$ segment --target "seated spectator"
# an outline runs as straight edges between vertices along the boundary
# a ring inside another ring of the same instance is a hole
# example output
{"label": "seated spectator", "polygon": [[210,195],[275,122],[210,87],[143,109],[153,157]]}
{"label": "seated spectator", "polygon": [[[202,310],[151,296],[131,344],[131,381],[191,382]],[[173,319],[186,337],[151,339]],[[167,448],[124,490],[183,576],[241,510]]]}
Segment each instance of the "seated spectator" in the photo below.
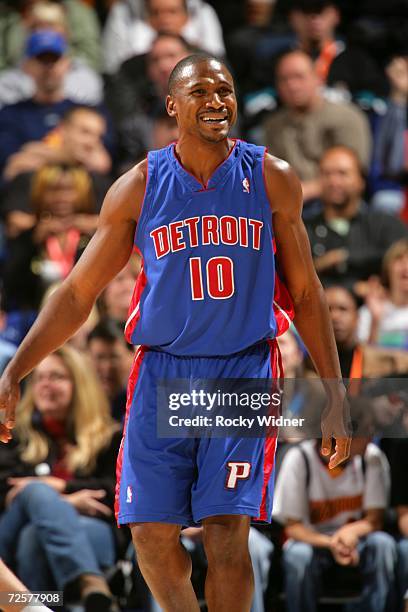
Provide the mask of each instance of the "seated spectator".
{"label": "seated spectator", "polygon": [[356,151],[361,165],[367,169],[371,153],[371,138],[368,123],[362,112],[352,104],[331,102],[323,98],[319,86],[319,79],[311,59],[305,52],[294,51],[284,55],[277,64],[276,73],[277,89],[283,106],[269,117],[264,124],[264,141],[272,154],[285,160],[291,164],[301,179],[305,203],[320,196],[322,191],[319,176],[319,161],[327,148],[341,145],[349,147]]}
{"label": "seated spectator", "polygon": [[115,463],[120,440],[118,429],[109,415],[108,403],[87,360],[73,349],[65,346],[43,360],[34,370],[18,408],[18,421],[13,442],[1,448],[0,502],[3,513],[0,519],[0,554],[5,561],[15,558],[17,574],[31,590],[66,590],[75,584],[87,610],[112,610],[112,599],[102,571],[115,563],[115,528],[113,524],[113,509],[115,485]]}
{"label": "seated spectator", "polygon": [[[386,71],[390,85],[390,92],[388,100],[387,111],[375,127],[375,133],[373,159],[370,175],[370,191],[374,193],[371,204],[377,209],[395,213],[402,212],[405,204],[408,200],[407,193],[407,157],[406,148],[407,126],[408,88],[408,53],[406,57],[395,57],[387,64]],[[408,222],[408,204],[403,218]]]}
{"label": "seated spectator", "polygon": [[293,34],[275,18],[276,0],[245,0],[245,24],[240,28],[234,30],[226,40],[227,56],[233,68],[236,81],[239,85],[239,91],[243,96],[248,95],[244,100],[244,115],[251,115],[251,104],[257,97],[257,93],[264,97],[269,94],[269,108],[267,103],[253,109],[254,114],[264,110],[271,110],[276,106],[275,93],[270,91],[273,85],[271,77],[274,71],[274,61],[280,54],[290,49],[293,42]]}
{"label": "seated spectator", "polygon": [[212,6],[201,0],[144,0],[120,0],[112,6],[103,34],[104,64],[104,71],[109,74],[116,72],[122,63],[131,56],[143,54],[148,52],[154,39],[159,32],[182,36],[191,46],[197,46],[210,53],[223,56],[225,52],[221,26],[216,13]]}
{"label": "seated spectator", "polygon": [[322,593],[324,576],[339,566],[358,569],[362,582],[360,602],[346,606],[346,610],[369,610],[373,612],[385,612],[388,600],[393,595],[396,560],[396,545],[393,538],[382,531],[384,511],[387,507],[389,483],[389,468],[384,454],[374,445],[370,443],[370,422],[365,405],[354,406],[353,415],[360,430],[352,440],[350,458],[331,471],[328,467],[329,457],[321,454],[321,440],[308,440],[290,448],[285,455],[278,475],[274,500],[274,518],[284,525],[287,538],[283,548],[283,564],[287,612],[314,612],[317,608],[318,597]]}
{"label": "seated spectator", "polygon": [[129,309],[136,280],[140,270],[140,258],[135,254],[120,272],[111,281],[104,290],[98,300],[98,306],[102,318],[107,318],[113,320],[122,331],[128,319]]}
{"label": "seated spectator", "polygon": [[[86,170],[80,167],[58,165],[43,167],[33,178],[31,193],[31,206],[34,214],[20,213],[24,217],[23,221],[19,219],[19,234],[8,241],[8,255],[4,267],[4,295],[7,301],[6,310],[21,309],[37,309],[45,290],[51,283],[66,277],[95,230],[98,218],[94,211],[94,206],[91,180]],[[24,221],[25,230],[21,232]]]}
{"label": "seated spectator", "polygon": [[[70,64],[64,80],[64,93],[66,97],[80,104],[100,104],[103,99],[103,85],[101,76],[80,57],[70,56]],[[35,83],[30,75],[31,61],[27,58],[22,58],[18,65],[3,70],[0,74],[0,107],[18,102],[33,96],[35,92]],[[30,31],[27,36],[39,30],[51,30],[61,33],[69,42],[70,35],[64,6],[47,0],[33,4],[30,10]]]}
{"label": "seated spectator", "polygon": [[295,378],[301,375],[303,367],[304,353],[302,349],[301,342],[294,329],[290,328],[287,332],[278,337],[278,341],[279,349],[281,354],[285,379],[290,378]]}
{"label": "seated spectator", "polygon": [[336,29],[341,19],[338,3],[333,0],[291,0],[290,5],[289,20],[296,37],[295,46],[310,55],[315,62],[316,72],[321,83],[331,87],[346,89],[354,95],[368,91],[382,95],[385,91],[385,80],[379,68],[370,56],[361,45],[357,45],[355,40],[351,44],[336,37]]}
{"label": "seated spectator", "polygon": [[283,364],[284,378],[283,384],[284,388],[281,407],[281,411],[284,418],[298,419],[300,417],[304,419],[302,426],[284,426],[280,428],[278,444],[287,442],[291,443],[317,435],[321,430],[320,421],[321,413],[326,403],[326,397],[320,381],[316,385],[316,379],[305,370],[305,356],[306,350],[300,338],[292,326],[288,331],[279,337],[278,342]]}
{"label": "seated spectator", "polygon": [[179,134],[177,123],[174,117],[170,117],[164,108],[162,112],[158,112],[153,121],[152,132],[152,139],[150,149],[156,150],[165,147],[178,140]]}
{"label": "seated spectator", "polygon": [[[10,157],[5,168],[4,175],[9,181],[22,174],[26,174],[39,169],[44,165],[52,163],[69,164],[80,164],[94,175],[95,188],[103,189],[105,193],[110,183],[100,179],[101,175],[109,175],[112,165],[111,157],[103,142],[107,129],[106,120],[98,110],[90,107],[74,106],[65,113],[59,124],[40,141],[27,143],[22,149]],[[6,207],[9,208],[11,202],[7,202]],[[13,189],[10,185],[6,189]],[[23,185],[23,190],[28,178]]]}
{"label": "seated spectator", "polygon": [[[66,42],[62,35],[53,31],[41,30],[31,35],[27,43],[27,55],[30,59],[30,72],[35,82],[36,90],[33,97],[15,104],[9,105],[0,110],[0,137],[2,144],[0,152],[0,169],[4,179],[12,178],[5,171],[6,165],[12,155],[19,152],[25,146],[33,147],[33,141],[39,141],[54,130],[68,110],[76,106],[74,102],[64,97],[64,79],[69,67]],[[104,139],[105,143],[112,140],[112,135],[108,129]]]}
{"label": "seated spectator", "polygon": [[306,225],[316,269],[320,279],[324,285],[339,284],[352,288],[360,281],[366,281],[371,275],[379,273],[385,251],[396,241],[408,235],[408,229],[401,221],[389,214],[370,210],[363,201],[365,183],[359,159],[354,151],[345,147],[335,147],[327,150],[323,155],[320,162],[320,176],[322,212],[306,220]]}
{"label": "seated spectator", "polygon": [[98,323],[88,335],[87,344],[87,349],[103,389],[110,402],[112,417],[120,422],[123,422],[126,406],[126,383],[134,356],[133,347],[126,343],[123,333],[113,321],[106,319]]}
{"label": "seated spectator", "polygon": [[390,463],[391,473],[391,507],[396,510],[397,516],[396,534],[398,555],[398,565],[397,584],[399,597],[405,599],[405,608],[400,609],[406,611],[408,606],[408,495],[407,478],[406,478],[408,466],[408,437],[395,439],[384,439],[380,442],[386,453]]}
{"label": "seated spectator", "polygon": [[107,82],[107,103],[114,118],[119,137],[120,157],[124,166],[136,162],[152,145],[152,128],[154,119],[165,111],[165,102],[168,91],[168,80],[172,70],[178,62],[192,52],[191,47],[179,35],[159,34],[153,42],[150,50],[144,58],[133,57],[124,62],[117,74],[110,77]]}
{"label": "seated spectator", "polygon": [[381,346],[393,347],[408,350],[408,238],[397,241],[391,246],[385,254],[382,269],[382,275],[383,285],[375,277],[369,282],[365,296],[365,305],[360,309],[358,335],[360,341],[367,342]]}
{"label": "seated spectator", "polygon": [[[100,320],[99,312],[96,304],[94,304],[86,320],[70,339],[68,339],[67,344],[82,353],[87,352],[88,335],[99,322]],[[54,292],[58,289],[61,284],[61,281],[57,281],[48,287],[43,296],[40,305],[40,310],[44,307],[47,302]]]}
{"label": "seated spectator", "polygon": [[[358,328],[358,302],[356,296],[347,288],[340,286],[332,286],[325,289],[326,298],[329,309],[343,377],[358,381],[360,378],[403,375],[408,374],[408,351],[399,351],[395,349],[385,349],[363,345],[358,342],[357,332]],[[358,383],[356,389],[358,390]]]}
{"label": "seated spectator", "polygon": [[[0,52],[0,71],[14,66],[20,61],[24,53],[24,42],[28,33],[33,27],[33,22],[37,20],[36,4],[43,4],[45,0],[20,0],[9,2],[1,1],[2,7],[0,22],[0,30],[3,43]],[[68,29],[71,33],[70,38],[70,56],[80,58],[96,71],[100,71],[101,65],[101,53],[100,30],[95,11],[80,0],[60,0],[66,12]]]}
{"label": "seated spectator", "polygon": [[325,290],[326,298],[330,313],[340,364],[342,374],[344,378],[358,379],[362,377],[363,369],[361,352],[362,350],[358,343],[357,335],[358,317],[358,302],[356,296],[349,290],[341,286],[332,286]]}

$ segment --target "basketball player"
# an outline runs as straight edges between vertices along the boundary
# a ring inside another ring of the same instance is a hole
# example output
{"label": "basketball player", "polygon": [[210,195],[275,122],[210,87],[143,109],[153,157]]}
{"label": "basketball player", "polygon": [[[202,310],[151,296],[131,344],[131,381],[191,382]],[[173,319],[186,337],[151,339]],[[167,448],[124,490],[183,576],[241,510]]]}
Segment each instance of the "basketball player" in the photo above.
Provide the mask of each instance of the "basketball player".
{"label": "basketball player", "polygon": [[[68,339],[86,319],[98,294],[128,260],[135,244],[143,256],[143,269],[137,285],[126,328],[127,338],[139,346],[129,381],[127,417],[118,462],[117,523],[130,525],[140,568],[156,600],[166,612],[192,612],[200,610],[190,581],[191,560],[179,542],[181,526],[201,522],[208,565],[206,597],[210,612],[241,612],[250,610],[253,582],[248,546],[249,517],[271,520],[273,459],[276,439],[158,438],[156,432],[156,384],[158,379],[268,378],[276,374],[277,353],[275,337],[288,327],[292,316],[322,378],[338,381],[330,392],[329,410],[322,424],[324,454],[330,455],[333,436],[337,445],[329,464],[333,468],[349,456],[349,442],[343,422],[344,391],[325,298],[313,266],[307,237],[301,218],[302,195],[299,181],[286,163],[267,154],[264,148],[228,139],[229,130],[236,120],[237,106],[232,76],[223,63],[207,55],[192,55],[178,63],[169,79],[168,113],[177,119],[180,135],[178,143],[154,152],[111,186],[104,203],[97,232],[69,277],[48,301],[0,381],[0,406],[6,409],[6,420],[0,431],[2,441],[10,440],[20,381],[44,357]],[[285,287],[275,274],[275,256]]]}

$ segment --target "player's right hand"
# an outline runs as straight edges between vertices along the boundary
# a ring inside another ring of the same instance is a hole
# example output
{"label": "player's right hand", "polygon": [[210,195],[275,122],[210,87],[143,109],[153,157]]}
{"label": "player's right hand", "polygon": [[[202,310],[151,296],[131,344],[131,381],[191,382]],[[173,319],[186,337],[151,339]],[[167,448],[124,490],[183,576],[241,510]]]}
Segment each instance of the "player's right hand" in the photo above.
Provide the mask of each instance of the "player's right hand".
{"label": "player's right hand", "polygon": [[15,424],[15,412],[16,406],[20,398],[20,392],[19,383],[10,378],[7,374],[3,374],[0,380],[0,411],[1,415],[0,430],[0,442],[7,443],[12,437],[12,430]]}

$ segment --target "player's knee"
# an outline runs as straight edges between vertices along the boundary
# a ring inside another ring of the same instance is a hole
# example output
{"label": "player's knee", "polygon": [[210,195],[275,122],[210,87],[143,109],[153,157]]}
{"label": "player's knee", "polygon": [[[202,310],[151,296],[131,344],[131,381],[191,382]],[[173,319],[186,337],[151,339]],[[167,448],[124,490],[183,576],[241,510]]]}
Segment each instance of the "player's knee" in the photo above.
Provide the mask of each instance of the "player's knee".
{"label": "player's knee", "polygon": [[241,562],[243,564],[250,564],[250,560],[248,547],[249,521],[245,516],[234,516],[212,522],[204,523],[204,527],[203,540],[206,553],[209,564],[216,565]]}
{"label": "player's knee", "polygon": [[170,552],[179,541],[179,527],[175,525],[167,525],[155,523],[141,523],[131,525],[132,538],[137,554],[141,554],[145,555],[151,553],[157,557]]}

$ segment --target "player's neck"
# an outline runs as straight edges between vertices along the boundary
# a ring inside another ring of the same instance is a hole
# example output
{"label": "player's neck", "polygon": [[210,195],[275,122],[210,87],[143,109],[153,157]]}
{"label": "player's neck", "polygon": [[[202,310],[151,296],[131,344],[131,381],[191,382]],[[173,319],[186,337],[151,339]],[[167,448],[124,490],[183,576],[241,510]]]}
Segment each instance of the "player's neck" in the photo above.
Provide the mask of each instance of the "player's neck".
{"label": "player's neck", "polygon": [[232,140],[226,139],[220,142],[214,143],[207,142],[193,138],[189,134],[184,137],[181,136],[175,148],[175,153],[183,167],[199,181],[205,186],[216,169],[228,156],[234,144]]}

